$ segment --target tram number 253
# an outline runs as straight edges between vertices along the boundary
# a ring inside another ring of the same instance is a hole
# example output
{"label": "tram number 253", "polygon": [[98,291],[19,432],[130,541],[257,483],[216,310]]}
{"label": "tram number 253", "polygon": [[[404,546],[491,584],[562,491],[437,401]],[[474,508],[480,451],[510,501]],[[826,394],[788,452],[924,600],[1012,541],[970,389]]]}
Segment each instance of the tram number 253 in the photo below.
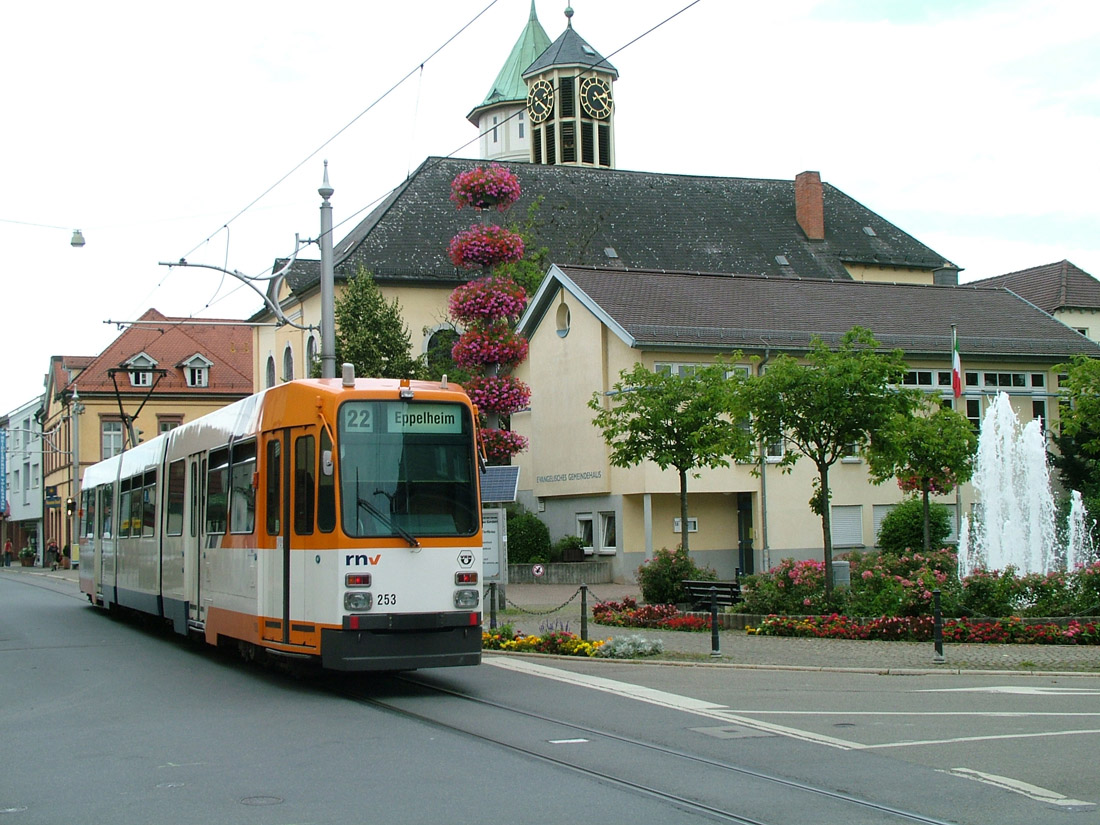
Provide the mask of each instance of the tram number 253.
{"label": "tram number 253", "polygon": [[376,601],[376,604],[380,606],[395,606],[397,602],[397,594],[393,593],[378,594]]}

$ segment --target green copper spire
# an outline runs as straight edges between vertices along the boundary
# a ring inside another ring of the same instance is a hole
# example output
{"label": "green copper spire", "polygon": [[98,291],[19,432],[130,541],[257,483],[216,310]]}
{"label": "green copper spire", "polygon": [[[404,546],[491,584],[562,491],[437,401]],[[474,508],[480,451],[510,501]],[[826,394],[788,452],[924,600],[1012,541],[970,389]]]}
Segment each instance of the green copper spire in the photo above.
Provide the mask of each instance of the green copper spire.
{"label": "green copper spire", "polygon": [[537,18],[534,0],[532,0],[528,22],[499,73],[489,93],[479,108],[504,102],[512,102],[525,101],[527,96],[527,85],[522,76],[522,72],[548,48],[551,42]]}

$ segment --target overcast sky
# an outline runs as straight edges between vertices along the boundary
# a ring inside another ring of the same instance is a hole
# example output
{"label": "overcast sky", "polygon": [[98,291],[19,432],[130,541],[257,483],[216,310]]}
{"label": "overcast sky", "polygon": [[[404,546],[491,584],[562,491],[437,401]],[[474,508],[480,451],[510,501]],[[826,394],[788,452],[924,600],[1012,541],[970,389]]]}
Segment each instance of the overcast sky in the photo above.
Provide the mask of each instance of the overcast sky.
{"label": "overcast sky", "polygon": [[[0,133],[0,242],[4,251],[0,415],[38,395],[50,355],[95,355],[119,333],[108,321],[131,321],[151,306],[172,316],[245,318],[261,305],[247,289],[211,270],[159,267],[181,257],[259,276],[294,248],[294,234],[317,236],[323,159],[328,159],[338,240],[429,155],[477,156],[476,131],[465,118],[483,99],[528,18],[530,0],[408,0],[393,2],[193,0],[177,7],[145,2],[37,2],[5,5],[0,55],[6,115]],[[1064,0],[788,0],[771,4],[702,0],[632,44],[692,0],[573,0],[575,30],[619,69],[615,95],[617,165],[629,170],[789,180],[807,168],[963,268],[963,282],[1065,259],[1100,277],[1100,16],[1093,2]],[[537,0],[538,16],[552,41],[565,29],[564,0]],[[88,241],[82,250],[68,244],[77,227]]]}

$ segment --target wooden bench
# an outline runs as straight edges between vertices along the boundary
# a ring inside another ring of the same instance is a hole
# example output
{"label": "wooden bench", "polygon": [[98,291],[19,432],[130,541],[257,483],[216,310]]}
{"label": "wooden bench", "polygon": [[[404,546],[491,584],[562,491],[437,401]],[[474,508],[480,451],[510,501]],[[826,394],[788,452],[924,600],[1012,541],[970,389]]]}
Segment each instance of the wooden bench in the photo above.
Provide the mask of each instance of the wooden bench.
{"label": "wooden bench", "polygon": [[714,602],[718,606],[731,606],[741,601],[741,592],[739,580],[729,581],[716,581],[682,580],[681,584],[691,603],[695,606],[701,606],[709,610]]}

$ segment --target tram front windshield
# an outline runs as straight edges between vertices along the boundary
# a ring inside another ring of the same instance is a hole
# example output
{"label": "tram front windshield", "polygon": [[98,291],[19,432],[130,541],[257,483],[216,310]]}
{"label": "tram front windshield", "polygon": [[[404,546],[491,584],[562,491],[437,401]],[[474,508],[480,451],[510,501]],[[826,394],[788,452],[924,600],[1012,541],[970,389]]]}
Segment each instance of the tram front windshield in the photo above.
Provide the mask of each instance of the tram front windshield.
{"label": "tram front windshield", "polygon": [[349,401],[340,406],[338,432],[340,497],[344,531],[351,537],[403,537],[412,545],[416,537],[474,535],[478,528],[478,482],[471,417],[467,408],[460,404],[396,401]]}

